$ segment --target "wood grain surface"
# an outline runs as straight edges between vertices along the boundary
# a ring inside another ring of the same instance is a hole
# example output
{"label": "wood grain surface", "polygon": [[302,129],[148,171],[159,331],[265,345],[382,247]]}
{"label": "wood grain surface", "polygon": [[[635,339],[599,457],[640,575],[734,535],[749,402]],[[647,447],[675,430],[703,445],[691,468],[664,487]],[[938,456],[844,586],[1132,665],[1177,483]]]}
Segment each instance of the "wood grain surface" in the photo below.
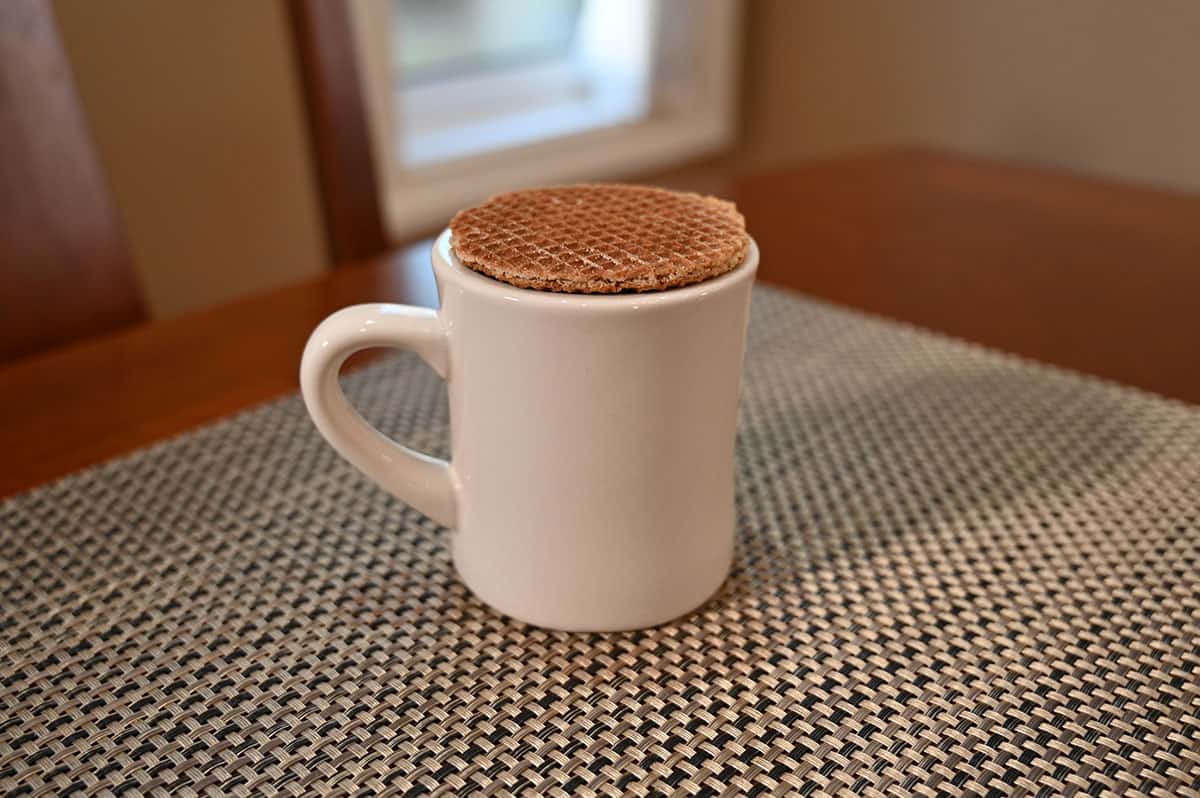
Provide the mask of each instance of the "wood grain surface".
{"label": "wood grain surface", "polygon": [[[1190,401],[1200,401],[1200,199],[1046,171],[923,152],[902,152],[836,160],[738,179],[724,192],[741,206],[762,250],[761,279],[825,298]],[[307,335],[324,316],[341,306],[364,301],[403,301],[432,306],[437,302],[429,265],[429,241],[339,270],[318,279],[188,317],[144,325],[0,368],[0,448],[4,453],[0,495],[9,494],[297,389],[298,360]]]}
{"label": "wood grain surface", "polygon": [[1141,188],[1039,169],[915,151],[833,161],[737,181],[732,192],[763,252],[760,278],[794,287],[811,294],[1049,362],[1192,401],[1200,401],[1200,197]]}

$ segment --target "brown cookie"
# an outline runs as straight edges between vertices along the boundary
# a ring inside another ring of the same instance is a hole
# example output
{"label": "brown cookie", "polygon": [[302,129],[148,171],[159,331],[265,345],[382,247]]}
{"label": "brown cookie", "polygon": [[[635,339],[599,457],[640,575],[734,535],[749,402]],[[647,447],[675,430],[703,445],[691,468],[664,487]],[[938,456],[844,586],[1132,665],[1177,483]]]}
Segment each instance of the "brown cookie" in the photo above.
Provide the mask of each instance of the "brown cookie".
{"label": "brown cookie", "polygon": [[451,220],[451,246],[460,261],[469,268],[518,287],[566,293],[605,293],[658,291],[703,281],[732,270],[744,260],[749,241],[742,216],[732,203],[712,197],[636,185],[588,184],[523,190],[497,195],[479,206],[461,211]]}

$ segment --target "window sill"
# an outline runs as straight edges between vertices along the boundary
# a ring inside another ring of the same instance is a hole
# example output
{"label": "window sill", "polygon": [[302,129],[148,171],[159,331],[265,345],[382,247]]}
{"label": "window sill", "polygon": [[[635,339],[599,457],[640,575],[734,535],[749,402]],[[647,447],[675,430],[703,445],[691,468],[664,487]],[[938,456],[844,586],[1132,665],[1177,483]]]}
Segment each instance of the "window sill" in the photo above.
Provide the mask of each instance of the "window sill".
{"label": "window sill", "polygon": [[623,80],[617,75],[590,75],[565,60],[559,63],[505,71],[499,74],[442,82],[436,85],[405,88],[394,95],[399,118],[407,121],[397,144],[403,169],[417,170],[450,161],[459,160],[623,124],[644,117],[648,109],[647,89],[633,80]]}
{"label": "window sill", "polygon": [[443,226],[458,209],[472,205],[495,193],[531,186],[605,179],[663,169],[728,148],[732,139],[731,127],[708,116],[697,118],[682,115],[646,120],[594,130],[413,170],[405,170],[387,184],[387,221],[390,234],[399,241]]}

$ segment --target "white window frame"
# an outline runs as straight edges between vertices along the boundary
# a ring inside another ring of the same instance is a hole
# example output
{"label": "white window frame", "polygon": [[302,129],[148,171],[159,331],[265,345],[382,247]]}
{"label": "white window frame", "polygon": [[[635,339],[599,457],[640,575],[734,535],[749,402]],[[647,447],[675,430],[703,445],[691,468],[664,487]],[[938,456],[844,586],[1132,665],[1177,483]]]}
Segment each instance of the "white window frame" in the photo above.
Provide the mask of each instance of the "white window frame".
{"label": "white window frame", "polygon": [[[352,16],[387,230],[397,241],[436,230],[459,208],[474,205],[493,193],[536,185],[622,178],[667,167],[727,148],[734,139],[741,0],[660,0],[666,34],[685,37],[689,44],[686,48],[665,47],[656,64],[657,77],[653,104],[646,118],[597,129],[571,130],[571,119],[559,114],[547,124],[561,124],[562,136],[424,165],[404,165],[401,156],[397,108],[391,76],[391,3],[386,0],[352,0]],[[487,76],[463,81],[466,93],[492,90]],[[520,80],[559,80],[554,74],[538,74],[536,68],[519,73]],[[664,61],[662,54],[678,56],[678,62]]]}

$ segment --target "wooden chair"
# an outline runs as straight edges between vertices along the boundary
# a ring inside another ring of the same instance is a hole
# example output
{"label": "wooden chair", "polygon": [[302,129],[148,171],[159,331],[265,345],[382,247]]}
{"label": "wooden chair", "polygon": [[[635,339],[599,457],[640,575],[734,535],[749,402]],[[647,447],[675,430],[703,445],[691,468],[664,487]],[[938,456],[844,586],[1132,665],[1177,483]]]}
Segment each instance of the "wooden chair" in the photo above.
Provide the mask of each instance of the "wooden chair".
{"label": "wooden chair", "polygon": [[322,205],[326,235],[332,266],[339,267],[386,252],[392,245],[384,229],[371,148],[367,117],[358,69],[348,3],[319,0],[290,0],[288,8],[299,66]]}
{"label": "wooden chair", "polygon": [[142,321],[146,315],[113,203],[91,138],[49,0],[5,0],[0,3],[0,363],[47,348]]}

